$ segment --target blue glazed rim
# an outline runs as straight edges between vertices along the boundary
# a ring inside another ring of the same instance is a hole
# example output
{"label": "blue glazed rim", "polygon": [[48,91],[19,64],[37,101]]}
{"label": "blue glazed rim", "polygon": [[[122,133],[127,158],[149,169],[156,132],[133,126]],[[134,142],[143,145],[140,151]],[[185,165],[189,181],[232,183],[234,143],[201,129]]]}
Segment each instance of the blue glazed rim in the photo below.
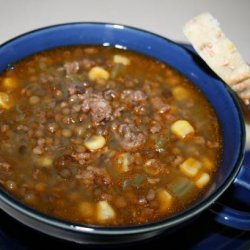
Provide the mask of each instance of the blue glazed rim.
{"label": "blue glazed rim", "polygon": [[[239,148],[239,153],[233,169],[228,177],[224,181],[224,182],[214,193],[204,200],[193,206],[177,214],[172,217],[146,224],[116,227],[114,226],[108,226],[110,227],[75,223],[53,217],[38,211],[26,205],[8,193],[2,188],[0,188],[0,199],[6,204],[16,210],[29,217],[46,224],[52,226],[70,231],[80,232],[88,234],[114,236],[135,234],[167,229],[183,222],[199,214],[203,211],[211,206],[224,192],[233,182],[241,167],[243,160],[246,135],[243,115],[240,104],[234,92],[223,82],[215,78],[214,81],[217,81],[223,84],[232,99],[235,108],[236,108],[240,126],[241,138]],[[137,28],[131,26],[114,23],[90,22],[73,22],[71,23],[65,23],[48,26],[27,32],[13,38],[0,45],[0,49],[1,49],[9,44],[32,34],[67,26],[71,27],[77,25],[95,25],[115,27],[122,27],[127,30],[134,31],[153,36],[161,39],[171,44],[191,55],[198,58],[196,54],[191,51],[181,44],[168,39],[162,36],[149,31]]]}

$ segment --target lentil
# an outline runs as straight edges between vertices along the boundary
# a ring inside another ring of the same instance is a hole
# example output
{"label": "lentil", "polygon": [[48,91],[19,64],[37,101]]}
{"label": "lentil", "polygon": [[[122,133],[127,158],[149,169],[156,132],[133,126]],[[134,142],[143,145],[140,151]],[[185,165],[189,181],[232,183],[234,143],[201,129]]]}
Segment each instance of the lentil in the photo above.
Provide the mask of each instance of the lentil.
{"label": "lentil", "polygon": [[13,65],[11,71],[7,70],[0,75],[0,80],[4,83],[0,93],[0,135],[1,139],[0,156],[0,185],[23,202],[40,211],[65,220],[80,223],[122,226],[147,223],[171,216],[187,207],[198,199],[212,183],[219,162],[222,149],[220,125],[214,111],[204,96],[191,82],[169,66],[148,57],[128,51],[96,46],[79,46],[75,47],[59,48],[37,54]]}

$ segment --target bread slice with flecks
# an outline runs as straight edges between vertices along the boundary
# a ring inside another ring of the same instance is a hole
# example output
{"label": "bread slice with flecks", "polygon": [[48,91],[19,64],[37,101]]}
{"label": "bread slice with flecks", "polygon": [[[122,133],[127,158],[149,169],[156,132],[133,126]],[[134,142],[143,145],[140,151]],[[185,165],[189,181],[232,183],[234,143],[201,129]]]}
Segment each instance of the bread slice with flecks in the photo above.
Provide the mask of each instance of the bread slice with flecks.
{"label": "bread slice with flecks", "polygon": [[242,99],[246,105],[250,105],[250,67],[244,60],[238,51],[236,47],[225,35],[222,31],[218,22],[210,13],[204,13],[188,21],[184,26],[183,31],[184,33],[193,46],[194,48],[201,57],[215,73],[227,83]]}

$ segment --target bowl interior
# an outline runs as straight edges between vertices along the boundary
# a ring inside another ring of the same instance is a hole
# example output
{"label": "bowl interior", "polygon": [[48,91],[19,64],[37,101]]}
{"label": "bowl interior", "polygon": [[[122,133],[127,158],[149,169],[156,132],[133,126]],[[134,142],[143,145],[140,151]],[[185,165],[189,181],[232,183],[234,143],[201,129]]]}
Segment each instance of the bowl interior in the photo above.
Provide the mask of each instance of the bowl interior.
{"label": "bowl interior", "polygon": [[[207,98],[212,104],[218,116],[222,128],[224,148],[220,167],[213,186],[208,191],[204,198],[197,203],[182,215],[190,216],[204,209],[214,201],[227,188],[234,178],[239,168],[243,152],[244,142],[244,129],[242,117],[236,100],[226,85],[216,78],[204,65],[197,56],[175,43],[164,38],[148,32],[120,25],[93,23],[75,23],[49,27],[25,34],[4,44],[0,48],[0,72],[15,62],[20,60],[32,54],[55,47],[84,44],[91,44],[109,46],[114,46],[118,48],[124,48],[136,51],[158,59],[170,65],[186,76],[200,88],[205,94]],[[171,218],[164,223],[171,223]]]}

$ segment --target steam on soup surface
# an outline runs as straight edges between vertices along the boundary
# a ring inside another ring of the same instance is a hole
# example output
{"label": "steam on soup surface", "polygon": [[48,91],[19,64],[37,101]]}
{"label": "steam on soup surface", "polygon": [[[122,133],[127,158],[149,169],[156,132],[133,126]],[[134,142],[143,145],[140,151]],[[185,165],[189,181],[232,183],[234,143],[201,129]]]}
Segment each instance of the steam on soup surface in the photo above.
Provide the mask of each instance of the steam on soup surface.
{"label": "steam on soup surface", "polygon": [[148,57],[133,52],[98,46],[78,46],[54,49],[34,55],[12,66],[0,76],[0,134],[1,138],[0,153],[0,183],[6,190],[26,204],[47,214],[74,222],[91,224],[112,225],[130,225],[147,223],[168,217],[184,209],[201,196],[204,191],[211,183],[221,156],[221,142],[220,127],[213,109],[200,91],[188,80],[167,65]]}

